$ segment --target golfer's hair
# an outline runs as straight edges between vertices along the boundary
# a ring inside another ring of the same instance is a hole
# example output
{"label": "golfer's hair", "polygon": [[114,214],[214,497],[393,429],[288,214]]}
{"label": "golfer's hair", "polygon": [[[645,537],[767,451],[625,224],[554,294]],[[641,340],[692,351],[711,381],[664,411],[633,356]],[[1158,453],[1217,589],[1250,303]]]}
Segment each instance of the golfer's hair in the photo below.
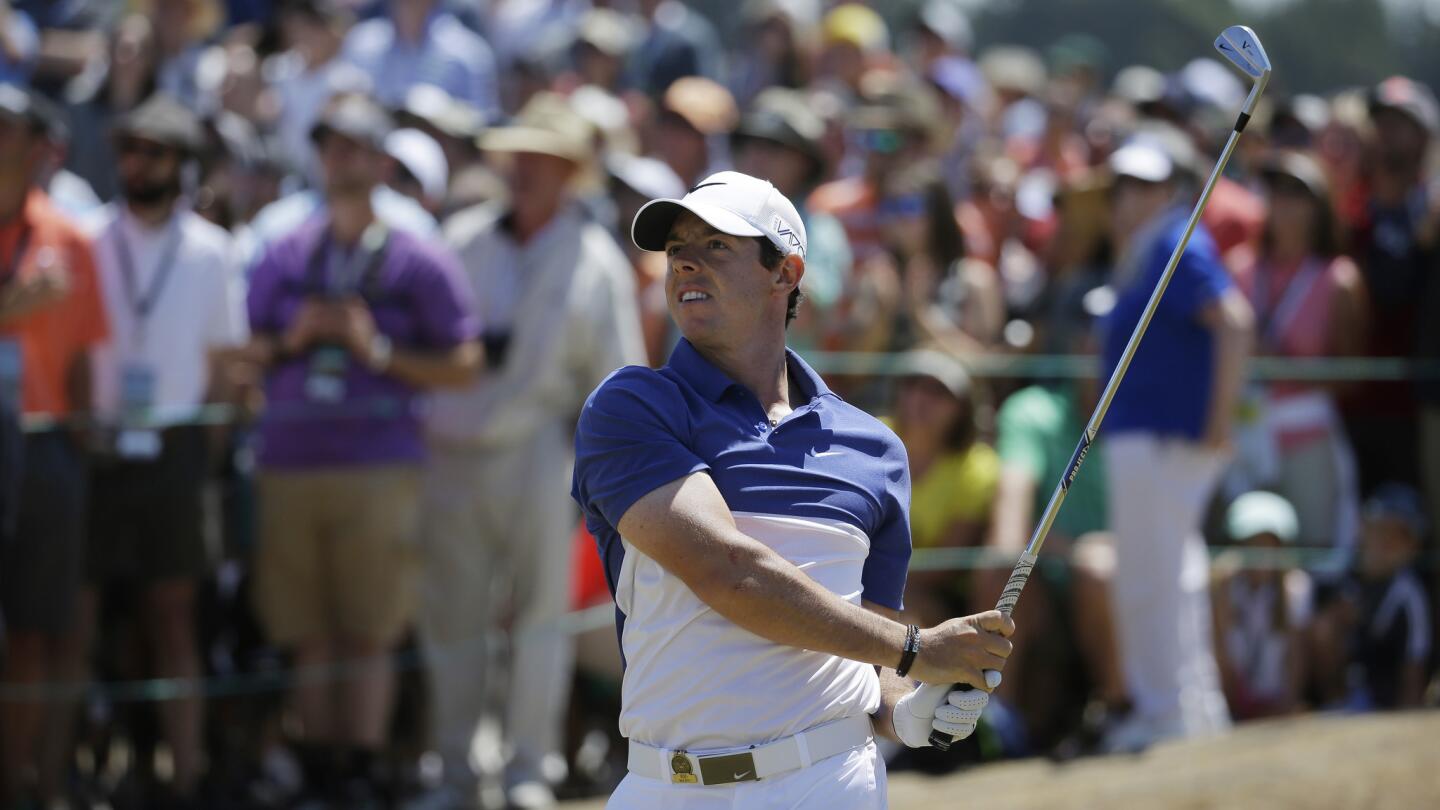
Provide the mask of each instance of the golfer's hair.
{"label": "golfer's hair", "polygon": [[[759,247],[761,264],[768,270],[775,270],[786,256],[772,241],[765,237],[754,237]],[[790,295],[787,308],[786,323],[787,327],[796,317],[799,305],[804,299],[798,286]]]}

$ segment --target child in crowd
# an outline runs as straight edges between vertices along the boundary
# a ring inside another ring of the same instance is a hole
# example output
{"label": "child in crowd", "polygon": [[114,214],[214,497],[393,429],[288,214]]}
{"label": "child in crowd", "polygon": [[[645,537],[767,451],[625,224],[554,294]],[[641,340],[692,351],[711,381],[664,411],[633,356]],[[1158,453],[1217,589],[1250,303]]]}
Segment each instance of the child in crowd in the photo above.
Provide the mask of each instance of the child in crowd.
{"label": "child in crowd", "polygon": [[1226,531],[1236,548],[1221,555],[1215,562],[1212,584],[1212,606],[1215,624],[1215,645],[1223,688],[1233,719],[1244,720],[1291,713],[1301,708],[1306,672],[1305,634],[1312,618],[1312,582],[1308,574],[1299,568],[1275,565],[1274,552],[1295,543],[1300,529],[1295,509],[1284,497],[1270,492],[1254,491],[1239,496],[1229,507],[1226,516]]}
{"label": "child in crowd", "polygon": [[1364,505],[1361,544],[1353,573],[1341,584],[1341,593],[1317,623],[1317,653],[1327,665],[1318,671],[1334,673],[1331,682],[1320,684],[1327,702],[1358,710],[1406,708],[1420,706],[1432,641],[1428,599],[1415,568],[1427,526],[1418,494],[1410,486],[1392,483],[1380,486]]}

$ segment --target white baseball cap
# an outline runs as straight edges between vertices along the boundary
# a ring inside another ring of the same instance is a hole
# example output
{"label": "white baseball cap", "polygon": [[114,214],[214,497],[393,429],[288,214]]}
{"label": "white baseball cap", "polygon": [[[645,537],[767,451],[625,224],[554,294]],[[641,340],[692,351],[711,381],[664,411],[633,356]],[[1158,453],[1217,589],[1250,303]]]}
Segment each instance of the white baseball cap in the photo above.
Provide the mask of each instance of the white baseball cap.
{"label": "white baseball cap", "polygon": [[1262,491],[1252,491],[1239,496],[1228,508],[1226,518],[1227,529],[1231,539],[1238,541],[1245,540],[1260,534],[1273,534],[1283,542],[1292,543],[1298,538],[1298,517],[1292,505],[1280,495]]}
{"label": "white baseball cap", "polygon": [[1174,172],[1174,164],[1170,157],[1158,146],[1142,139],[1136,139],[1116,150],[1109,158],[1109,166],[1116,177],[1129,177],[1151,183],[1159,183],[1168,180]]}
{"label": "white baseball cap", "polygon": [[402,165],[419,183],[426,196],[438,201],[443,200],[447,192],[449,168],[442,147],[429,135],[417,129],[406,128],[394,130],[385,137],[384,146],[386,153]]}
{"label": "white baseball cap", "polygon": [[663,251],[673,222],[681,211],[689,211],[720,232],[735,236],[766,237],[785,254],[805,255],[807,244],[805,228],[796,207],[769,182],[739,172],[725,171],[708,176],[681,198],[652,200],[639,210],[632,225],[632,239],[640,249],[650,251]]}

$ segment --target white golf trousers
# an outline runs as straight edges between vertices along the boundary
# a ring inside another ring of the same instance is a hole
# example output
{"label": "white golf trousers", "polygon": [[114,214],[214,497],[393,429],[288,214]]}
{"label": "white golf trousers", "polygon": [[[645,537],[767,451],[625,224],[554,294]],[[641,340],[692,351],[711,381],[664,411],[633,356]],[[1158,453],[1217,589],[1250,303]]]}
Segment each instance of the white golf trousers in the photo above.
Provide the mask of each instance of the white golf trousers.
{"label": "white golf trousers", "polygon": [[1115,568],[1111,600],[1123,673],[1137,715],[1149,723],[1159,737],[1194,736],[1221,731],[1230,725],[1213,652],[1212,618],[1208,590],[1209,560],[1199,526],[1225,462],[1223,457],[1196,443],[1139,433],[1122,433],[1105,439],[1109,519],[1115,538]]}

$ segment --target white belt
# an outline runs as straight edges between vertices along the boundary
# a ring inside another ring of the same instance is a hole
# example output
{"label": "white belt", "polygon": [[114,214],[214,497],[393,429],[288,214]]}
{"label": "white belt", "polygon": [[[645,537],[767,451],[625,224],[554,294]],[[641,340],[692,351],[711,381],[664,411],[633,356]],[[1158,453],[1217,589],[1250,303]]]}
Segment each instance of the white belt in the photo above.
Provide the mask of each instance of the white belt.
{"label": "white belt", "polygon": [[640,776],[684,784],[717,785],[760,780],[807,767],[813,763],[866,745],[873,736],[870,715],[862,714],[825,724],[786,738],[729,753],[697,754],[681,750],[667,750],[629,741],[628,770]]}

